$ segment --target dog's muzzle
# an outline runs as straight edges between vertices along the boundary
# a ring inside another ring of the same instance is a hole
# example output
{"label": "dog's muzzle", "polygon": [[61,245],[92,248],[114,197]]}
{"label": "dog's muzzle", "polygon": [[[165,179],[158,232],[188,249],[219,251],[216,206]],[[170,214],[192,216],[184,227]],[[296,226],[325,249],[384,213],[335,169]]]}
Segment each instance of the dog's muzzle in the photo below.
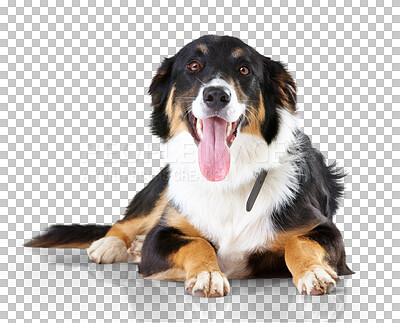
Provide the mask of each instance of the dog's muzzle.
{"label": "dog's muzzle", "polygon": [[208,86],[210,87],[206,87],[203,91],[203,100],[207,107],[214,110],[216,113],[220,110],[224,108],[230,102],[231,98],[231,94],[229,90],[227,88],[219,86]]}
{"label": "dog's muzzle", "polygon": [[237,134],[237,130],[245,110],[245,105],[239,102],[233,86],[223,79],[215,78],[200,88],[198,95],[192,104],[191,132],[198,146],[198,156],[200,169],[205,178],[210,181],[221,181],[227,176],[230,166],[230,154],[229,149],[235,139]]}

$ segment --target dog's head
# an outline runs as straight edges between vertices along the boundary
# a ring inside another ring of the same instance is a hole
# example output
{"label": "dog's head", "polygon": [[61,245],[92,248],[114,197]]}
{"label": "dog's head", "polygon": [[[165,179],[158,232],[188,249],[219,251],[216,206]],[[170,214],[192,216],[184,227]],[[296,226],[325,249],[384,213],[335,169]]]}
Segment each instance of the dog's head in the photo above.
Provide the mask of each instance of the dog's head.
{"label": "dog's head", "polygon": [[295,114],[296,106],[296,84],[282,64],[260,54],[237,38],[226,36],[206,35],[184,46],[175,56],[164,60],[153,79],[149,89],[152,99],[153,110],[151,124],[153,133],[166,141],[184,131],[189,132],[198,146],[199,166],[205,178],[211,181],[219,181],[225,178],[228,173],[230,165],[230,156],[229,149],[237,136],[246,133],[261,137],[269,144],[275,139],[279,129],[279,116],[278,109],[286,109]]}

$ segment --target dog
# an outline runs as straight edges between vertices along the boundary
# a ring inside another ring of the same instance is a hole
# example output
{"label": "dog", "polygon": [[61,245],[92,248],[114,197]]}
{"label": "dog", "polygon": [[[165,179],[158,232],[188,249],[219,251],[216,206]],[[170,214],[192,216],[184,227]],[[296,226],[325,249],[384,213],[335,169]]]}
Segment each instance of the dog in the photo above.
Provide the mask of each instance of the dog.
{"label": "dog", "polygon": [[230,291],[229,279],[291,277],[299,292],[308,295],[321,295],[331,292],[336,286],[339,275],[354,274],[347,265],[342,236],[332,220],[344,191],[344,170],[333,164],[328,166],[322,154],[312,146],[310,140],[298,127],[296,113],[296,84],[283,64],[262,55],[239,39],[228,36],[205,35],[187,44],[174,56],[163,60],[148,89],[152,99],[151,129],[166,145],[171,160],[149,184],[133,198],[126,210],[125,216],[112,226],[92,225],[54,225],[43,235],[35,238],[25,245],[31,247],[86,248],[91,261],[105,264],[127,261],[129,257],[138,264],[141,277],[163,280],[185,281],[185,290],[194,296],[219,297],[227,295]]}

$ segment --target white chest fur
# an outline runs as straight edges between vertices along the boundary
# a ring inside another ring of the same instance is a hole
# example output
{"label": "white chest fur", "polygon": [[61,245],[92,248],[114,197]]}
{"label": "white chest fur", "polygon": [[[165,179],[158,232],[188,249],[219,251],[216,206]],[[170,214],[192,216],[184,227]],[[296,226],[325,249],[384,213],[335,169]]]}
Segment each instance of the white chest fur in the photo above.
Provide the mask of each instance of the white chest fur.
{"label": "white chest fur", "polygon": [[292,186],[293,172],[290,165],[286,164],[276,169],[271,169],[252,210],[248,213],[245,208],[248,196],[254,184],[254,180],[242,185],[238,188],[230,190],[219,190],[204,183],[171,180],[168,193],[169,197],[193,226],[197,228],[204,236],[218,248],[218,256],[220,263],[221,269],[225,272],[232,270],[237,267],[237,263],[243,263],[244,259],[249,253],[267,249],[269,242],[273,241],[275,229],[270,218],[272,211],[278,208],[281,203],[291,197],[291,191],[287,188]]}
{"label": "white chest fur", "polygon": [[[167,151],[171,173],[168,190],[168,197],[195,228],[218,248],[218,257],[221,270],[230,276],[240,276],[245,273],[247,256],[253,252],[267,249],[269,244],[273,240],[275,229],[270,217],[271,213],[293,197],[293,191],[297,190],[296,170],[286,153],[288,145],[293,142],[292,127],[282,127],[276,141],[268,145],[260,137],[240,133],[230,149],[231,155],[231,166],[227,178],[220,182],[210,182],[204,179],[198,166],[197,147],[188,133],[182,133],[168,143]],[[257,174],[262,169],[268,169],[268,175],[252,210],[247,213],[245,206]]]}

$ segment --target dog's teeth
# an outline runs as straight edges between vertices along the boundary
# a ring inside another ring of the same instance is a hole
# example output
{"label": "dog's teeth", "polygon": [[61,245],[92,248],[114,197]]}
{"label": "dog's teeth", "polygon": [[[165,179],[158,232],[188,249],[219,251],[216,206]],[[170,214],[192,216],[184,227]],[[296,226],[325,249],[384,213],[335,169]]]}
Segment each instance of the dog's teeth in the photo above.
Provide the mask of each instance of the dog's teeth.
{"label": "dog's teeth", "polygon": [[228,137],[232,129],[232,123],[228,122],[227,128],[226,130],[226,134]]}
{"label": "dog's teeth", "polygon": [[197,119],[196,126],[196,130],[201,140],[203,138],[202,125],[202,124],[201,120]]}

